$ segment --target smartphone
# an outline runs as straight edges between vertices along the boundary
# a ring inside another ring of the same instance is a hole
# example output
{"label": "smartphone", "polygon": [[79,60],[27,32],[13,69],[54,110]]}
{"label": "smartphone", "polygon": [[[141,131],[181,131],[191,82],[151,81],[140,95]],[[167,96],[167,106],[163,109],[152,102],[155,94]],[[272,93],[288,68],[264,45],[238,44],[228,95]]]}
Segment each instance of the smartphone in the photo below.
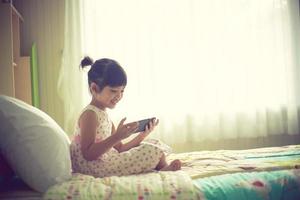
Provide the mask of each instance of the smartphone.
{"label": "smartphone", "polygon": [[145,131],[146,127],[149,123],[151,120],[155,119],[155,117],[153,118],[144,119],[139,121],[138,122],[138,128],[134,133],[142,132]]}

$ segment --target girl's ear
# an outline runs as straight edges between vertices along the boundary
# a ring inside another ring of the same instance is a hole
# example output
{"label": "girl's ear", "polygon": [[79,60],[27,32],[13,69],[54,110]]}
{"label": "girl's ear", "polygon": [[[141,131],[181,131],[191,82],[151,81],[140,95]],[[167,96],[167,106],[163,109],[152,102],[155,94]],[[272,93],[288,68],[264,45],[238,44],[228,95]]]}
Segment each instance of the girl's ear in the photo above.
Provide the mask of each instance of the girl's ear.
{"label": "girl's ear", "polygon": [[94,94],[100,92],[100,90],[97,84],[93,82],[92,82],[90,86],[91,95],[92,94]]}

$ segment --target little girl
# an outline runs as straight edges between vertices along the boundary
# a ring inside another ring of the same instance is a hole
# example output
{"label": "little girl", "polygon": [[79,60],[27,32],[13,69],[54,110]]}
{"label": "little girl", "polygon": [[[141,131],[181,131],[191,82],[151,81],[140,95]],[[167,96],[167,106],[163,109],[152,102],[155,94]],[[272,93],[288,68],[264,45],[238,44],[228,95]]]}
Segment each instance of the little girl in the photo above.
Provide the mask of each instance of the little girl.
{"label": "little girl", "polygon": [[125,123],[126,117],[121,120],[116,128],[106,112],[106,108],[113,109],[122,98],[127,81],[127,77],[125,72],[121,66],[115,61],[110,59],[100,59],[93,63],[92,59],[85,57],[81,62],[81,68],[91,65],[88,75],[88,81],[89,87],[92,97],[90,104],[85,107],[81,113],[76,126],[74,139],[71,145],[71,155],[73,171],[97,177],[102,177],[115,175],[119,176],[147,172],[154,170],[175,171],[181,169],[181,164],[180,160],[173,160],[169,165],[166,161],[165,155],[169,147],[157,140],[144,140],[159,122],[155,118],[148,124],[144,132],[137,133],[135,137],[124,145],[121,141],[131,135],[138,127],[138,122]]}

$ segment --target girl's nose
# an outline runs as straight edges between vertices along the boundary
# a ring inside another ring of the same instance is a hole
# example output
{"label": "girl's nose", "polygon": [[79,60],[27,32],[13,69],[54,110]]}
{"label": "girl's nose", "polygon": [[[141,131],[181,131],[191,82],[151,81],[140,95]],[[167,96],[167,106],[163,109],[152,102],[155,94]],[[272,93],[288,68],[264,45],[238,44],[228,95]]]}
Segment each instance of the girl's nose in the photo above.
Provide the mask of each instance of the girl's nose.
{"label": "girl's nose", "polygon": [[118,100],[121,99],[123,94],[121,93],[122,92],[118,93],[116,97]]}

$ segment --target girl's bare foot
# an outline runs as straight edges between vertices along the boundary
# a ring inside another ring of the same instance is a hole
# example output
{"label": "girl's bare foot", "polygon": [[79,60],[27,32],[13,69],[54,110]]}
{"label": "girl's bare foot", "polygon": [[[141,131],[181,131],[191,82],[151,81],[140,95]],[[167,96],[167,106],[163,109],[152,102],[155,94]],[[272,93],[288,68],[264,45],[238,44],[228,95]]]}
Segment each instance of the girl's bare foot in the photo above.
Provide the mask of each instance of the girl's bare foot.
{"label": "girl's bare foot", "polygon": [[173,160],[170,164],[165,166],[166,167],[161,168],[160,171],[176,171],[181,169],[181,161],[177,159],[175,160]]}

